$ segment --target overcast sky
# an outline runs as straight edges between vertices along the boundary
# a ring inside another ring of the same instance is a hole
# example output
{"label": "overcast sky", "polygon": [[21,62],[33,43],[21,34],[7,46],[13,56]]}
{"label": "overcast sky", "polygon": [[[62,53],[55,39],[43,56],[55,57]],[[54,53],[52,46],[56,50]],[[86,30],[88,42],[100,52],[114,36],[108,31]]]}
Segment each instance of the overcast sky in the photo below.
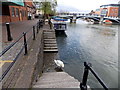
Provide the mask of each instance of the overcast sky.
{"label": "overcast sky", "polygon": [[[76,10],[84,11],[82,12],[87,11],[96,10],[98,8],[102,5],[109,4],[118,4],[118,3],[120,0],[57,0],[58,4],[58,9],[61,10],[59,9],[64,10],[66,10],[71,11],[69,9],[71,8],[69,7],[73,8],[73,10],[77,9]],[[62,7],[63,5],[63,9]]]}

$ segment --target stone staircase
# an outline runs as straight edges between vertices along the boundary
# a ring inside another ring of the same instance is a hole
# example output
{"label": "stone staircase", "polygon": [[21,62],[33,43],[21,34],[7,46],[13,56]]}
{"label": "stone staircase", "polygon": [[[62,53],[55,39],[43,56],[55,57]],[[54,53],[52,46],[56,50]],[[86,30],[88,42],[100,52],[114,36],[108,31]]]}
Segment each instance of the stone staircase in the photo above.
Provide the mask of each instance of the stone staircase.
{"label": "stone staircase", "polygon": [[43,31],[44,43],[44,52],[49,52],[47,53],[52,52],[58,52],[58,49],[56,40],[55,31],[53,30],[45,30]]}
{"label": "stone staircase", "polygon": [[43,73],[41,77],[40,77],[38,81],[33,87],[34,88],[78,88],[78,90],[80,89],[79,84],[80,86],[80,82],[72,77],[72,76],[69,75],[65,72],[46,72],[48,73]]}

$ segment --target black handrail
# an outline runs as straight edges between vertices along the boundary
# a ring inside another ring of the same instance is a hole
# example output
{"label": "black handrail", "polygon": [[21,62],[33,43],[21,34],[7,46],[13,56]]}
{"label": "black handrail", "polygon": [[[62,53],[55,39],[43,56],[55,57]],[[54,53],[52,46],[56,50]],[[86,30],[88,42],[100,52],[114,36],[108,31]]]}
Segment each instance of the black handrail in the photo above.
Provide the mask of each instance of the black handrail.
{"label": "black handrail", "polygon": [[0,77],[0,83],[2,80],[7,74],[11,68],[18,58],[20,54],[21,54],[24,49],[24,45],[22,48],[13,61],[8,67],[2,75],[2,77]]}
{"label": "black handrail", "polygon": [[17,40],[4,49],[0,54],[0,57],[3,55],[11,48],[24,36],[22,35],[17,39],[19,40]]}
{"label": "black handrail", "polygon": [[37,24],[41,22],[40,21],[36,24],[38,25],[34,25],[32,31],[33,29],[33,32],[34,30],[33,35],[32,34],[28,40],[26,40],[26,34],[31,31],[31,30],[29,30],[25,32],[23,32],[23,34],[14,42],[7,47],[0,53],[0,57],[4,55],[8,50],[9,52],[9,48],[10,49],[18,42],[24,37],[24,45],[17,55],[16,56],[12,63],[11,63],[5,71],[6,72],[3,72],[2,76],[0,78],[0,83],[7,74],[11,68],[14,64],[15,62],[18,58],[24,49],[25,49],[25,54],[24,55],[28,54],[27,53],[27,43],[28,41],[31,37],[32,35],[34,40],[35,40],[35,31],[35,26],[37,26],[37,34],[39,29],[40,29],[40,26],[38,26],[42,24]]}
{"label": "black handrail", "polygon": [[107,86],[103,81],[92,68],[91,66],[92,66],[89,62],[89,64],[86,62],[84,62],[84,67],[85,65],[84,72],[82,82],[81,81],[80,86],[81,90],[87,90],[87,80],[89,72],[89,69],[92,73],[103,87],[105,90],[108,90],[108,87]]}

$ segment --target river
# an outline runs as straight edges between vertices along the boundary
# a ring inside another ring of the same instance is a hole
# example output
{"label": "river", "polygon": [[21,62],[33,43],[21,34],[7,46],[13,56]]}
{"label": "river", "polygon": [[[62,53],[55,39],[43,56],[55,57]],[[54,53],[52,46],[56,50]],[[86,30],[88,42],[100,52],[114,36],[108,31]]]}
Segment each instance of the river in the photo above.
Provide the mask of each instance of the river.
{"label": "river", "polygon": [[[92,64],[92,67],[106,84],[109,88],[117,88],[118,86],[118,25],[106,25],[92,24],[88,24],[83,21],[79,19],[76,23],[71,23],[73,24],[67,23],[67,29],[65,33],[66,34],[57,35],[57,42],[59,51],[59,55],[60,59],[64,62],[65,66],[64,70],[69,74],[80,81],[82,81],[82,79],[84,67],[83,63],[86,61]],[[100,88],[102,87],[99,83],[91,73],[89,73],[88,81],[88,85],[92,88]]]}

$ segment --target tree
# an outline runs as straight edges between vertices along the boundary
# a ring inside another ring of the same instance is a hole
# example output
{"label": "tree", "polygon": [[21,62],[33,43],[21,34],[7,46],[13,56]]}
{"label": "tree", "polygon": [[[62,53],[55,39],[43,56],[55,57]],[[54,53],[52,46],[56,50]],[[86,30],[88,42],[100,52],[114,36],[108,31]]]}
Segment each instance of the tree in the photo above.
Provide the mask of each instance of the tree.
{"label": "tree", "polygon": [[57,1],[58,0],[53,0],[52,7],[53,11],[52,9],[53,13],[51,14],[55,14],[56,13]]}
{"label": "tree", "polygon": [[43,10],[44,14],[44,19],[48,18],[48,15],[51,14],[52,10],[51,3],[49,2],[42,2],[42,5],[41,10]]}
{"label": "tree", "polygon": [[[39,2],[39,10],[42,10],[44,13],[44,19],[48,18],[50,14],[51,15],[55,15],[56,11],[56,9],[55,9],[57,5],[57,0],[50,0],[52,1],[48,0],[41,0],[43,1]],[[35,3],[38,4],[38,2]]]}

